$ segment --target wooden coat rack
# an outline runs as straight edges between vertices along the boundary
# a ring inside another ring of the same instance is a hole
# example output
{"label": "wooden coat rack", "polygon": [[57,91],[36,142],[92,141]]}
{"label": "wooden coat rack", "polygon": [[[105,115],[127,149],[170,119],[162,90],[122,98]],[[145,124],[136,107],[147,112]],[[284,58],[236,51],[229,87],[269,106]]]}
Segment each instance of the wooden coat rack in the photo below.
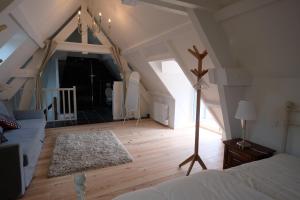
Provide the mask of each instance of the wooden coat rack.
{"label": "wooden coat rack", "polygon": [[206,50],[205,50],[201,53],[200,54],[196,46],[194,44],[193,49],[188,49],[188,50],[198,61],[198,69],[192,69],[191,71],[197,78],[197,82],[196,86],[197,92],[197,101],[196,116],[195,135],[195,141],[194,154],[189,157],[178,166],[181,167],[186,164],[190,162],[192,162],[191,163],[186,175],[188,176],[190,173],[192,169],[195,162],[195,161],[199,162],[199,163],[203,169],[207,169],[204,163],[200,157],[198,153],[199,149],[199,139],[200,119],[200,114],[201,86],[199,83],[201,79],[208,71],[207,69],[205,70],[202,69],[202,62],[203,60],[206,56],[208,54]]}

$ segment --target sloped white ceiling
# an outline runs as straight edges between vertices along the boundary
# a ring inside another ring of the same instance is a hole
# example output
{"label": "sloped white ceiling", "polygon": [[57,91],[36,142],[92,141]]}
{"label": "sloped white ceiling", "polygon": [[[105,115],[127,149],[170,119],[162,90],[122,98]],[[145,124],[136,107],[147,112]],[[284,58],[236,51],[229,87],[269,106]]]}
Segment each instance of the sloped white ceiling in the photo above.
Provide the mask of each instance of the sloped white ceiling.
{"label": "sloped white ceiling", "polygon": [[79,8],[80,4],[80,0],[45,0],[25,0],[18,6],[24,14],[27,20],[34,29],[41,37],[43,41],[55,33],[72,15]]}
{"label": "sloped white ceiling", "polygon": [[285,1],[276,1],[269,5],[230,19],[222,23],[229,38],[233,55],[240,66],[245,68],[256,77],[300,77],[300,61],[299,57],[300,47],[300,42],[299,38],[300,32],[300,25],[299,21],[300,17],[300,1],[287,0]]}
{"label": "sloped white ceiling", "polygon": [[[89,8],[95,15],[100,11],[103,15],[103,25],[106,24],[108,18],[112,18],[112,26],[111,30],[109,34],[110,38],[123,49],[125,49],[133,45],[143,41],[169,29],[177,25],[185,23],[189,19],[185,16],[179,15],[163,11],[154,7],[140,3],[135,6],[131,6],[123,5],[120,0],[89,0]],[[107,26],[104,26],[104,29],[107,30]]]}
{"label": "sloped white ceiling", "polygon": [[223,8],[227,6],[237,2],[241,0],[217,0],[220,2],[218,2],[220,6],[220,8]]}

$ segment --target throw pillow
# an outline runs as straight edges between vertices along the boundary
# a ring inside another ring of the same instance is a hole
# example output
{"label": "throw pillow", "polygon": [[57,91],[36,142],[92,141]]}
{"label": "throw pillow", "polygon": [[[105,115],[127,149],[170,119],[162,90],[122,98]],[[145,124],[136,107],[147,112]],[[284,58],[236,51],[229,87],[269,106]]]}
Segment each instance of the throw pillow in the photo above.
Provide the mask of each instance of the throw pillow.
{"label": "throw pillow", "polygon": [[4,131],[2,127],[0,125],[0,144],[4,143],[8,141],[5,137],[4,135]]}
{"label": "throw pillow", "polygon": [[16,129],[20,128],[20,124],[15,120],[8,116],[0,113],[0,126],[4,129]]}

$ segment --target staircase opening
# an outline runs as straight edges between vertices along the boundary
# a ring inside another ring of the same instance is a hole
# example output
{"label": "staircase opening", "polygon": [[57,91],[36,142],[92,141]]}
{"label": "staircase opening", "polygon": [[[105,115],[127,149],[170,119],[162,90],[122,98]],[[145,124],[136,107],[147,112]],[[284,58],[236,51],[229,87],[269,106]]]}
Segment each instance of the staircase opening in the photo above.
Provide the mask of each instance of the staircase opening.
{"label": "staircase opening", "polygon": [[[122,81],[118,67],[114,62],[111,55],[82,54],[80,53],[68,53],[64,56],[58,56],[57,63],[57,82],[58,88],[72,88],[75,86],[76,90],[77,116],[77,120],[48,123],[47,127],[57,127],[80,124],[85,124],[107,122],[113,121],[112,107],[113,105],[113,86],[115,81]],[[63,98],[58,98],[57,108],[62,114],[63,110]],[[64,101],[68,102],[68,97],[66,96]],[[72,104],[70,108],[74,108]]]}

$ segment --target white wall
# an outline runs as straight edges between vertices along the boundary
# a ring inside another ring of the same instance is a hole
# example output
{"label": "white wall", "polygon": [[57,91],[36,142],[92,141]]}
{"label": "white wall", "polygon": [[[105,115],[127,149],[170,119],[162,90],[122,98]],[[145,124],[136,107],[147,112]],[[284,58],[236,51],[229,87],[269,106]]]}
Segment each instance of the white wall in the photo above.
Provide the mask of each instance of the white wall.
{"label": "white wall", "polygon": [[[164,60],[174,58],[180,66],[191,84],[195,84],[196,80],[195,76],[189,71],[197,66],[197,60],[186,50],[194,45],[196,45],[201,52],[204,48],[195,31],[191,23],[182,24],[166,32],[161,33],[157,37],[146,40],[132,48],[127,49],[123,52],[129,62],[141,75],[142,82],[151,94],[158,94],[154,97],[160,100],[164,99],[164,102],[168,103],[170,114],[174,114],[173,118],[175,119],[175,110],[173,110],[175,98],[167,87],[151,67],[148,62],[156,60]],[[219,96],[217,87],[211,85],[205,92],[206,100],[211,101],[217,104],[219,103]],[[204,68],[213,68],[210,58],[204,59]],[[169,125],[173,128],[176,127],[176,121],[170,123],[175,125]],[[187,108],[188,110],[192,112],[192,108]],[[156,101],[152,96],[152,102]],[[215,109],[219,112],[220,112],[220,109]]]}
{"label": "white wall", "polygon": [[[42,87],[45,88],[52,89],[59,88],[58,71],[58,58],[55,56],[53,56],[49,61],[44,70],[42,78]],[[47,93],[43,93],[43,106],[45,106],[47,102],[47,106],[49,106],[53,101],[53,97],[57,97],[58,99],[58,92],[52,92],[54,93],[48,92]]]}
{"label": "white wall", "polygon": [[[255,78],[252,86],[249,90],[247,96],[248,99],[252,100],[255,104],[257,112],[257,121],[250,123],[249,130],[249,136],[252,140],[261,144],[266,145],[277,150],[281,150],[281,144],[283,135],[285,132],[285,119],[286,111],[285,106],[288,100],[294,102],[298,105],[300,105],[300,95],[299,91],[300,79],[298,78],[262,78]],[[300,141],[297,142],[300,144]]]}
{"label": "white wall", "polygon": [[299,25],[300,14],[299,10],[300,6],[300,1],[296,0],[278,0],[273,3],[245,13],[225,21],[222,24],[228,36],[230,42],[232,53],[236,61],[240,66],[245,68],[255,76],[276,77],[300,77],[300,56],[299,58],[300,42],[299,38],[300,32],[300,23]]}
{"label": "white wall", "polygon": [[58,65],[58,61],[57,57],[53,56],[49,61],[43,73],[43,78],[42,76],[43,83],[43,87],[46,88],[57,88],[59,87],[58,82],[59,81],[57,75]]}
{"label": "white wall", "polygon": [[167,105],[168,107],[168,114],[169,116],[168,121],[168,125],[169,127],[174,129],[176,125],[175,122],[175,99],[171,96],[165,94],[154,92],[150,92],[152,103],[150,107],[150,114],[151,118],[154,114],[152,113],[154,109],[153,108],[154,102],[155,102]]}
{"label": "white wall", "polygon": [[[254,77],[252,86],[244,88],[246,95],[239,98],[251,99],[257,107],[257,120],[249,123],[249,136],[251,140],[278,150],[280,150],[281,141],[284,130],[283,124],[285,105],[287,101],[293,101],[300,104],[300,95],[299,91],[300,79],[300,59],[299,55],[300,49],[300,42],[299,38],[300,32],[300,14],[299,10],[300,6],[300,1],[294,0],[280,0],[234,17],[222,22],[222,24],[229,38],[231,50],[235,60],[241,67],[245,69]],[[229,87],[226,93],[227,97],[234,93],[235,87]],[[237,105],[230,105],[228,109],[234,111]],[[234,112],[231,112],[232,121],[234,119]],[[300,140],[296,142],[300,145]],[[236,137],[241,134],[235,134]]]}

